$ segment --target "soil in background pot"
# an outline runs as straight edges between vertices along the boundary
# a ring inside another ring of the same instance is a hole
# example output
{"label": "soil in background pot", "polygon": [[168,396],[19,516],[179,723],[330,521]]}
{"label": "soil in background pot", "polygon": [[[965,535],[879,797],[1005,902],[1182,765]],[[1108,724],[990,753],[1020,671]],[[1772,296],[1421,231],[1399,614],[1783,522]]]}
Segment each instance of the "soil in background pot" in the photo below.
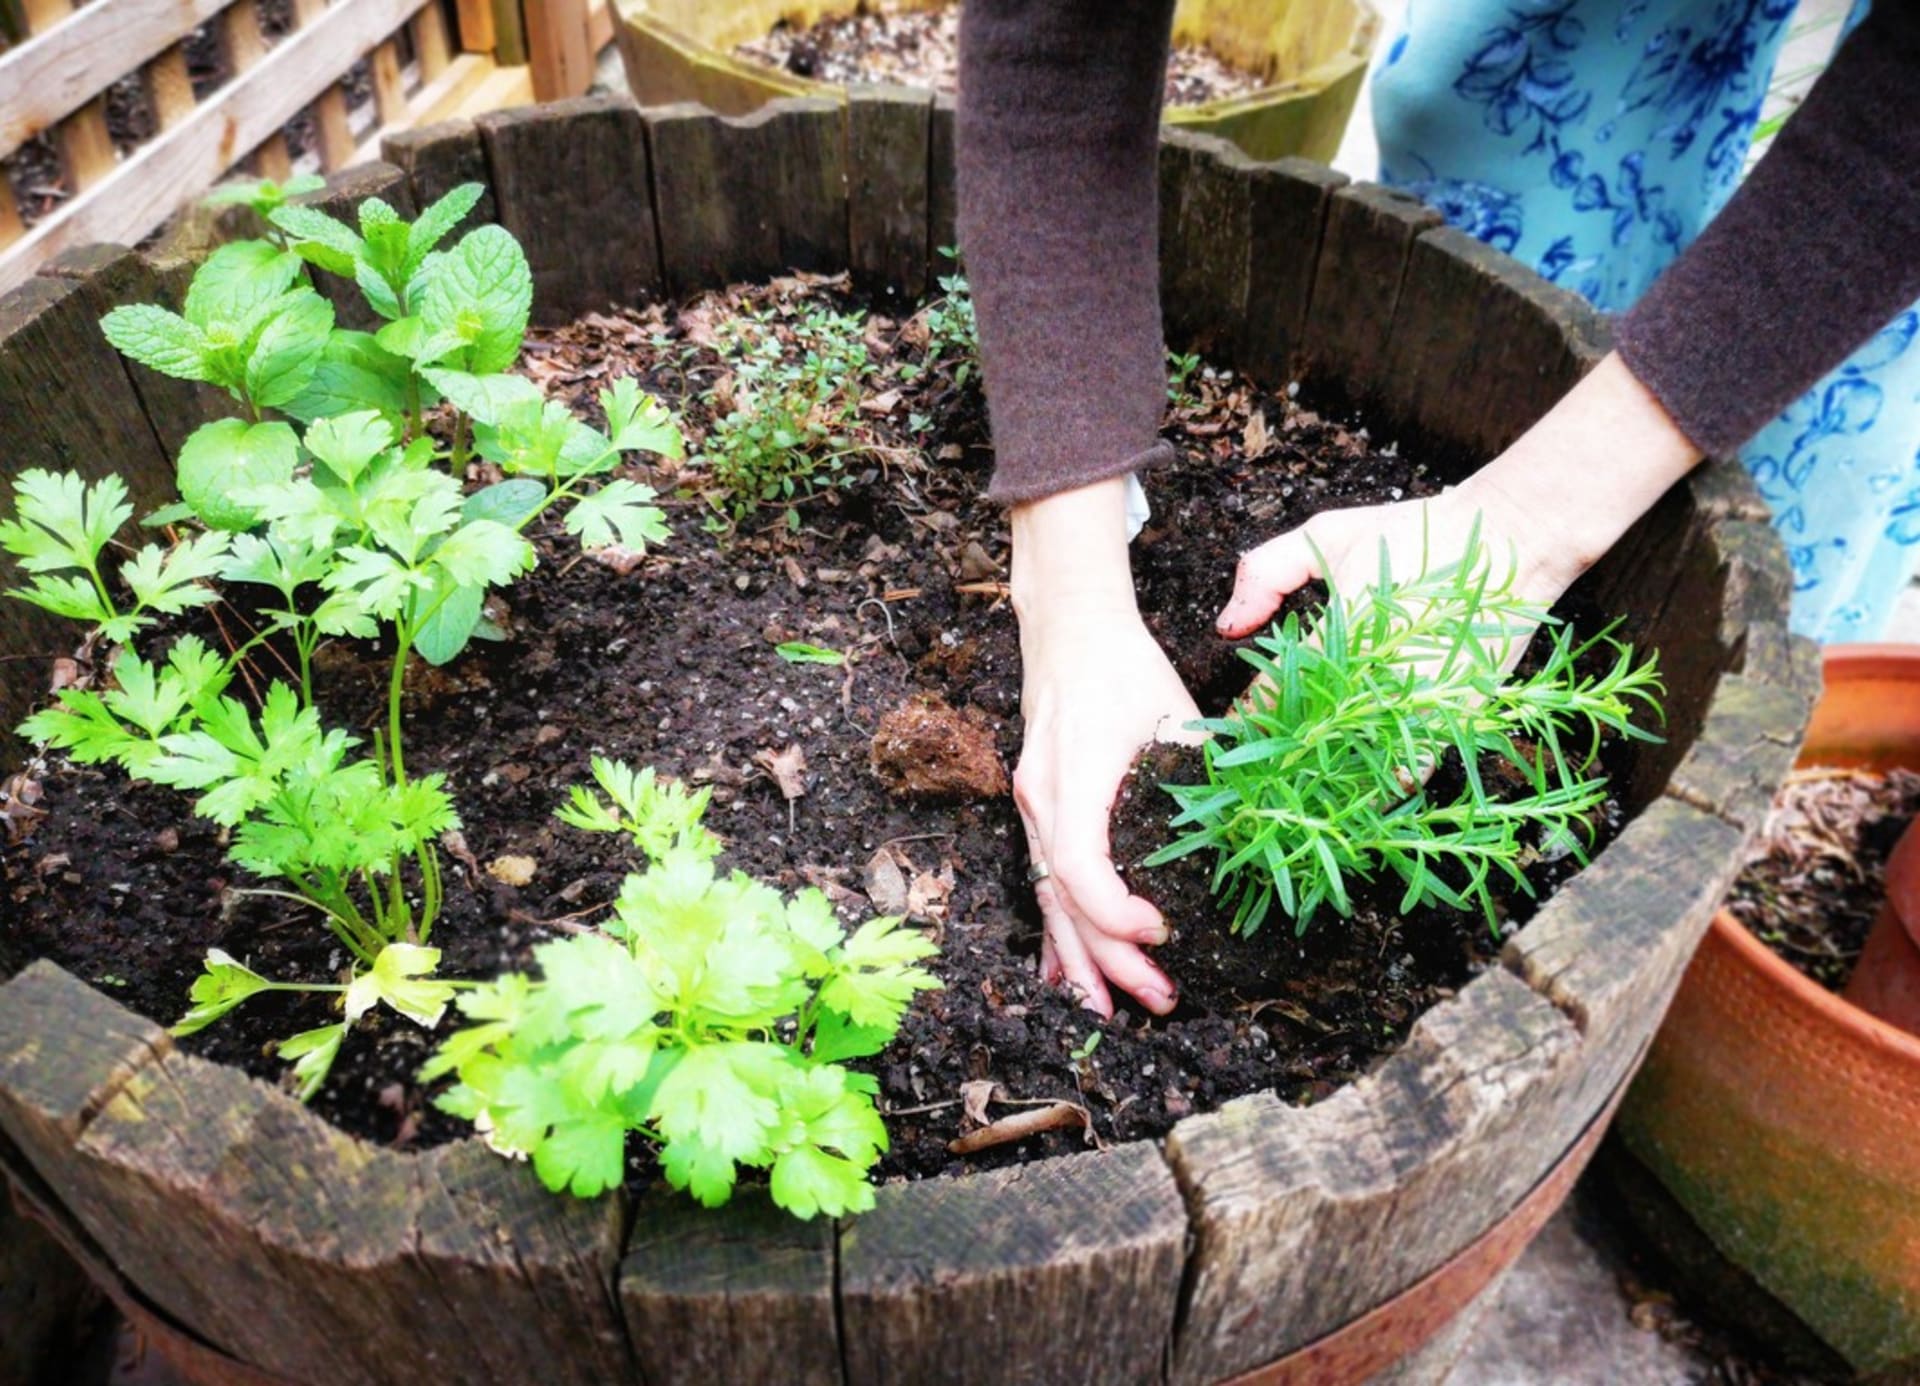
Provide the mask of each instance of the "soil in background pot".
{"label": "soil in background pot", "polygon": [[[943,991],[920,996],[895,1045],[872,1061],[894,1144],[881,1173],[911,1178],[1163,1134],[1179,1118],[1263,1088],[1300,1103],[1322,1098],[1398,1046],[1421,1014],[1490,964],[1500,939],[1479,914],[1395,914],[1391,892],[1296,938],[1284,924],[1235,940],[1201,893],[1167,897],[1180,933],[1161,958],[1183,987],[1177,1014],[1158,1020],[1126,1005],[1106,1024],[1035,976],[1039,935],[1017,815],[1003,785],[1019,751],[1017,630],[1007,601],[1005,513],[982,497],[991,462],[979,389],[930,343],[925,321],[868,318],[863,335],[874,365],[853,424],[844,483],[785,512],[769,508],[729,532],[715,523],[698,462],[632,470],[667,496],[674,538],[643,557],[617,550],[589,558],[553,529],[536,535],[541,565],[494,608],[507,640],[478,644],[448,668],[409,671],[409,762],[445,771],[464,823],[447,856],[448,904],[433,937],[446,976],[483,977],[528,965],[534,945],[600,919],[634,860],[620,840],[570,830],[551,816],[597,752],[712,787],[711,825],[727,842],[722,861],[790,890],[819,886],[850,920],[902,911],[940,935]],[[177,1019],[206,948],[218,945],[276,978],[321,980],[346,962],[323,928],[286,902],[244,895],[214,826],[190,816],[186,795],[62,761],[40,768],[42,818],[4,850],[5,939],[16,958],[47,956],[162,1023]],[[1212,629],[1240,551],[1327,508],[1433,493],[1439,482],[1396,448],[1222,372],[1188,378],[1166,424],[1180,461],[1146,479],[1156,517],[1135,548],[1142,610],[1206,712],[1218,713],[1245,683],[1243,667]],[[805,314],[852,306],[841,281],[795,278],[664,308],[599,315],[531,336],[519,370],[593,416],[593,391],[630,372],[684,417],[693,457],[730,393],[727,323],[758,313],[788,345]],[[342,1128],[379,1143],[415,1149],[467,1134],[414,1079],[435,1038],[378,1010],[355,1029],[314,1109]],[[256,1000],[183,1044],[192,1051],[283,1082],[270,1042],[330,1019],[324,999],[287,995]],[[947,1144],[976,1125],[964,1094],[1075,1103],[1086,1123],[962,1159]],[[369,652],[341,643],[321,661],[319,697],[330,722],[367,735],[383,715],[383,664]],[[1164,840],[1165,798],[1138,778],[1120,808],[1119,857],[1136,861],[1139,835]],[[960,748],[935,784],[920,782],[929,722]],[[847,653],[843,666],[786,663],[775,647],[795,640]],[[209,640],[243,627],[247,613],[226,606],[195,618]],[[1502,901],[1508,927],[1532,912],[1523,896]],[[1535,867],[1543,894],[1567,867]]]}
{"label": "soil in background pot", "polygon": [[1774,953],[1827,990],[1843,991],[1886,895],[1885,868],[1896,843],[1920,809],[1920,774],[1899,768],[1887,771],[1809,767],[1795,770],[1775,800],[1766,823],[1730,893],[1726,908]]}

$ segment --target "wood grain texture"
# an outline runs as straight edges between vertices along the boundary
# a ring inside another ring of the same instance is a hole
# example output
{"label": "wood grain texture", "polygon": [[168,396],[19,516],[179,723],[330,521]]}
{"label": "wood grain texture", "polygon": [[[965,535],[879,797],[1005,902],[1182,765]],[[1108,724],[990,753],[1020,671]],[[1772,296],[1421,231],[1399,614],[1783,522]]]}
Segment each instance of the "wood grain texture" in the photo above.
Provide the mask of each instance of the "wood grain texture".
{"label": "wood grain texture", "polygon": [[698,107],[678,104],[645,113],[654,166],[654,188],[666,282],[675,295],[796,270],[839,271],[848,265],[847,181],[842,113],[832,103],[794,99],[777,101],[747,116],[720,119]]}
{"label": "wood grain texture", "polygon": [[918,299],[928,282],[929,228],[929,184],[932,96],[929,90],[887,85],[855,85],[848,88],[847,145],[850,251],[854,285],[885,302],[899,305]]}
{"label": "wood grain texture", "polygon": [[957,247],[957,171],[955,147],[957,105],[952,93],[936,93],[931,110],[929,132],[928,213],[929,273],[934,278],[951,271],[952,262],[940,253],[944,249]]}
{"label": "wood grain texture", "polygon": [[1589,1121],[1596,1107],[1575,1097],[1584,1063],[1577,1033],[1562,1013],[1516,977],[1495,969],[1420,1019],[1405,1044],[1372,1073],[1314,1106],[1295,1109],[1264,1093],[1179,1123],[1167,1141],[1167,1154],[1189,1199],[1195,1236],[1173,1365],[1173,1380],[1203,1384],[1260,1367],[1361,1315],[1431,1272],[1501,1218],[1538,1182]]}
{"label": "wood grain texture", "polygon": [[684,1197],[662,1193],[638,1205],[618,1287],[628,1329],[649,1386],[709,1386],[718,1382],[781,1382],[801,1386],[839,1386],[841,1359],[835,1303],[835,1226],[829,1219],[802,1222],[776,1207],[762,1189],[739,1191],[722,1215],[697,1207]]}
{"label": "wood grain texture", "polygon": [[1165,332],[1170,346],[1176,351],[1197,351],[1213,359],[1230,359],[1247,322],[1251,249],[1251,189],[1255,165],[1235,146],[1222,139],[1170,129],[1162,133],[1158,160],[1161,258],[1160,291]]}
{"label": "wood grain texture", "polygon": [[56,1186],[85,1127],[114,1094],[173,1047],[164,1029],[126,1010],[49,961],[34,962],[0,988],[0,1130],[41,1177]]}
{"label": "wood grain texture", "polygon": [[1584,1061],[1572,1091],[1574,1102],[1592,1113],[1630,1076],[1672,998],[1685,967],[1737,867],[1744,834],[1718,818],[1671,798],[1648,806],[1577,879],[1576,888],[1564,889],[1503,946],[1503,963],[1569,1017],[1583,1036]]}
{"label": "wood grain texture", "polygon": [[222,9],[228,0],[123,0],[111,6],[88,4],[25,42],[0,53],[0,158],[11,153],[23,142],[94,99],[125,74],[168,49]]}
{"label": "wood grain texture", "polygon": [[83,197],[72,200],[0,254],[0,290],[18,284],[54,253],[93,241],[136,241],[164,222],[180,203],[214,185],[234,163],[276,132],[377,42],[404,23],[425,0],[356,0],[329,6],[323,15],[208,97],[168,131],[142,145]]}
{"label": "wood grain texture", "polygon": [[650,164],[646,133],[638,111],[627,101],[611,98],[583,98],[480,116],[477,123],[487,151],[500,223],[521,240],[534,274],[534,321],[544,324],[561,324],[589,311],[655,299],[663,290],[659,243],[652,210]]}
{"label": "wood grain texture", "polygon": [[1159,1153],[1150,1144],[1137,1144],[951,1179],[882,1186],[875,1209],[842,1227],[840,1249],[841,1317],[849,1383],[1100,1382],[1158,1382],[1173,1325],[1187,1231],[1179,1190]]}
{"label": "wood grain texture", "polygon": [[1579,296],[1551,284],[1520,263],[1455,227],[1443,226],[1424,232],[1413,243],[1402,289],[1396,300],[1386,360],[1383,403],[1390,419],[1419,438],[1424,452],[1440,450],[1470,466],[1492,458],[1509,446],[1579,380],[1596,353],[1574,349],[1575,342],[1591,347],[1603,337],[1600,316]]}
{"label": "wood grain texture", "polygon": [[[117,306],[152,303],[179,312],[194,269],[190,263],[160,263],[120,245],[92,245],[64,253],[42,268],[42,275],[77,282],[89,313],[96,321]],[[165,457],[174,458],[185,439],[201,424],[233,414],[237,405],[217,387],[167,376],[126,358],[121,358]]]}
{"label": "wood grain texture", "polygon": [[[92,481],[117,473],[128,485],[139,514],[172,498],[172,470],[121,357],[104,339],[85,281],[44,276],[0,297],[0,419],[5,419],[6,445],[0,452],[0,492],[11,509],[13,480],[27,470],[73,471]],[[45,693],[52,657],[68,653],[86,634],[79,624],[16,601],[0,601],[0,649],[16,657],[0,680],[0,767],[13,767],[25,749],[11,729]],[[0,591],[18,584],[19,570],[12,556],[0,554]]]}
{"label": "wood grain texture", "polygon": [[459,185],[476,181],[484,187],[481,198],[449,237],[449,243],[475,226],[497,222],[498,213],[485,146],[477,127],[469,120],[449,120],[390,134],[382,139],[381,158],[408,175],[415,207],[425,208]]}
{"label": "wood grain texture", "polygon": [[1234,365],[1267,387],[1281,389],[1296,377],[1330,197],[1348,184],[1346,176],[1307,159],[1289,158],[1254,165],[1250,187],[1248,288],[1246,318]]}
{"label": "wood grain texture", "polygon": [[1337,190],[1329,199],[1310,303],[1299,355],[1300,376],[1315,401],[1333,407],[1374,408],[1386,397],[1389,337],[1413,245],[1421,234],[1441,224],[1439,214],[1408,194],[1371,184],[1358,184]]}

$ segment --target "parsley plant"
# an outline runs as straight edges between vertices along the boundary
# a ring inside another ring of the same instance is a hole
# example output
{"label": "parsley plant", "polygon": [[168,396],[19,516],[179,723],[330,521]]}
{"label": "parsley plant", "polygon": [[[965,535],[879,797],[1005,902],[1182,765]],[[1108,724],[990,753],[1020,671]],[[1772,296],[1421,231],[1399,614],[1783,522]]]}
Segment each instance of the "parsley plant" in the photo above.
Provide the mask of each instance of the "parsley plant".
{"label": "parsley plant", "polygon": [[437,1100],[443,1109],[476,1122],[497,1149],[528,1156],[547,1187],[588,1198],[623,1181],[625,1138],[630,1131],[657,1145],[667,1181],[711,1207],[728,1201],[742,1166],[769,1170],[773,1200],[800,1218],[864,1211],[873,1204],[867,1173],[888,1144],[871,1077],[845,1068],[843,1060],[877,1053],[891,1039],[915,993],[939,985],[918,963],[937,951],[932,941],[893,918],[874,918],[848,935],[823,893],[809,888],[790,899],[739,872],[722,877],[711,862],[716,845],[699,821],[706,798],[609,760],[594,761],[599,792],[579,786],[558,816],[579,828],[629,833],[647,861],[646,870],[627,876],[604,929],[539,946],[540,979],[512,973],[462,994],[456,1004],[473,1024],[447,1039],[421,1075],[427,1080],[453,1072],[459,1081]]}
{"label": "parsley plant", "polygon": [[[437,839],[459,821],[442,776],[407,771],[401,696],[411,656],[444,665],[478,636],[498,637],[484,619],[485,598],[535,566],[529,526],[551,515],[587,549],[618,542],[637,550],[668,537],[651,489],[614,474],[627,453],[681,454],[678,424],[629,378],[599,393],[607,430],[593,428],[507,370],[518,357],[529,315],[533,279],[517,241],[499,226],[483,226],[440,248],[481,194],[478,184],[457,188],[409,223],[377,198],[362,203],[353,227],[263,185],[245,191],[282,239],[233,242],[214,251],[198,269],[178,314],[152,304],[115,308],[101,323],[116,348],[150,369],[224,389],[241,411],[195,430],[176,458],[180,502],[148,521],[173,526],[174,543],[148,543],[114,566],[107,552],[131,512],[124,483],[30,470],[14,482],[14,514],[0,519],[0,547],[17,557],[29,580],[11,595],[86,624],[113,652],[91,687],[68,688],[20,728],[33,742],[196,794],[195,811],[231,831],[231,860],[317,910],[352,959],[346,982],[309,986],[268,981],[222,953],[211,954],[179,1032],[191,1033],[261,991],[293,987],[342,993],[347,1021],[285,1042],[304,1094],[316,1090],[352,1021],[376,1001],[430,1026],[451,996],[451,984],[428,979],[439,954],[427,944],[443,898]],[[325,727],[313,690],[312,658],[324,640],[380,640],[391,652],[385,725],[365,755],[356,737]],[[159,619],[218,601],[214,580],[262,591],[259,631],[225,652],[188,633],[150,654],[135,647]],[[374,334],[343,330],[307,276],[317,271],[350,277],[385,325]],[[253,702],[232,691],[243,664],[269,640],[294,658]],[[469,496],[460,481],[475,453],[505,478]],[[425,410],[442,399],[452,408],[450,448],[425,430]]]}

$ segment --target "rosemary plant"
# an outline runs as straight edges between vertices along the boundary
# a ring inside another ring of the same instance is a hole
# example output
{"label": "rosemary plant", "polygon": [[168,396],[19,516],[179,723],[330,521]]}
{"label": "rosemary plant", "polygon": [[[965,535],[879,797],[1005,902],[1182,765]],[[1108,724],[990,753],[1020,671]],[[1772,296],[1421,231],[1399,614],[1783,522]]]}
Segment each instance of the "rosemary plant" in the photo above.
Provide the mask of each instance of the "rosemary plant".
{"label": "rosemary plant", "polygon": [[[1253,933],[1277,904],[1302,933],[1323,904],[1350,916],[1354,882],[1372,881],[1383,867],[1404,883],[1401,911],[1435,903],[1482,910],[1495,923],[1491,883],[1502,877],[1531,894],[1523,866],[1539,852],[1586,854],[1592,817],[1608,793],[1596,760],[1603,734],[1657,740],[1633,719],[1642,712],[1659,717],[1662,688],[1654,657],[1636,663],[1632,649],[1608,629],[1586,640],[1515,592],[1512,571],[1497,576],[1475,526],[1462,559],[1395,582],[1383,547],[1377,583],[1352,597],[1332,590],[1309,631],[1291,614],[1242,654],[1260,675],[1247,696],[1226,717],[1204,720],[1206,784],[1165,786],[1179,807],[1171,825],[1183,833],[1146,861],[1153,866],[1206,849],[1215,851],[1214,893],[1232,908],[1235,932]],[[1491,792],[1480,771],[1485,756],[1513,766],[1525,789],[1504,799]],[[1425,780],[1449,753],[1459,760],[1462,793],[1442,802]],[[1545,655],[1531,672],[1508,682],[1506,673],[1539,626],[1548,627]],[[1604,672],[1582,673],[1603,654]]]}

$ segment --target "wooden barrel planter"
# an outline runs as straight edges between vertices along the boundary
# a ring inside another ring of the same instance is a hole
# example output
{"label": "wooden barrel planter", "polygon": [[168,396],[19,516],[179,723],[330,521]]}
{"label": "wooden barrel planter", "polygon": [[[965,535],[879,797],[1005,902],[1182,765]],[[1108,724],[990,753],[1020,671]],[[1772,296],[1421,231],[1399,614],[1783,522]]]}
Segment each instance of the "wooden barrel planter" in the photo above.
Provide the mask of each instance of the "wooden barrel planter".
{"label": "wooden barrel planter", "polygon": [[[880,1187],[876,1211],[846,1222],[796,1222],[749,1196],[714,1214],[675,1198],[560,1199],[473,1140],[406,1154],[344,1136],[273,1087],[175,1049],[161,1028],[45,961],[0,986],[0,1155],[30,1201],[181,1354],[220,1354],[229,1380],[783,1382],[1362,1380],[1433,1334],[1513,1259],[1565,1190],[1647,1042],[1799,739],[1818,676],[1810,648],[1786,633],[1786,560],[1740,470],[1715,463],[1669,494],[1590,577],[1591,598],[1660,652],[1670,691],[1667,741],[1641,750],[1620,791],[1632,817],[1619,836],[1506,943],[1502,960],[1419,1021],[1405,1045],[1363,1079],[1306,1108],[1261,1093],[1182,1121],[1169,1137],[986,1173]],[[409,134],[327,196],[339,203],[376,192],[404,211],[471,177],[489,185],[484,210],[522,238],[550,320],[788,270],[845,270],[874,294],[918,294],[952,234],[951,133],[921,101],[856,92],[850,105],[784,100],[741,120],[588,99]],[[1604,352],[1604,325],[1577,300],[1453,229],[1415,201],[1299,160],[1256,164],[1222,141],[1174,134],[1163,147],[1164,275],[1170,337],[1269,383],[1299,379],[1308,398],[1356,404],[1437,465],[1464,470],[1512,440]],[[199,419],[200,399],[115,358],[93,325],[107,304],[178,292],[182,267],[97,249],[0,303],[0,401],[10,422],[10,465],[119,469],[167,486],[169,446]],[[14,649],[42,649],[16,608],[5,617]],[[1,713],[10,724],[32,690],[15,685]]]}
{"label": "wooden barrel planter", "polygon": [[[1170,127],[1229,139],[1255,158],[1295,156],[1332,160],[1364,82],[1380,19],[1369,0],[1178,0],[1174,20],[1174,43],[1204,45],[1239,68],[1266,74],[1265,84],[1248,94],[1167,108],[1163,117]],[[744,114],[782,96],[846,100],[847,88],[734,56],[735,46],[766,35],[778,21],[805,26],[856,12],[856,0],[614,0],[615,32],[631,92],[644,105],[693,101],[725,114]],[[950,0],[908,0],[903,8],[928,10]]]}

